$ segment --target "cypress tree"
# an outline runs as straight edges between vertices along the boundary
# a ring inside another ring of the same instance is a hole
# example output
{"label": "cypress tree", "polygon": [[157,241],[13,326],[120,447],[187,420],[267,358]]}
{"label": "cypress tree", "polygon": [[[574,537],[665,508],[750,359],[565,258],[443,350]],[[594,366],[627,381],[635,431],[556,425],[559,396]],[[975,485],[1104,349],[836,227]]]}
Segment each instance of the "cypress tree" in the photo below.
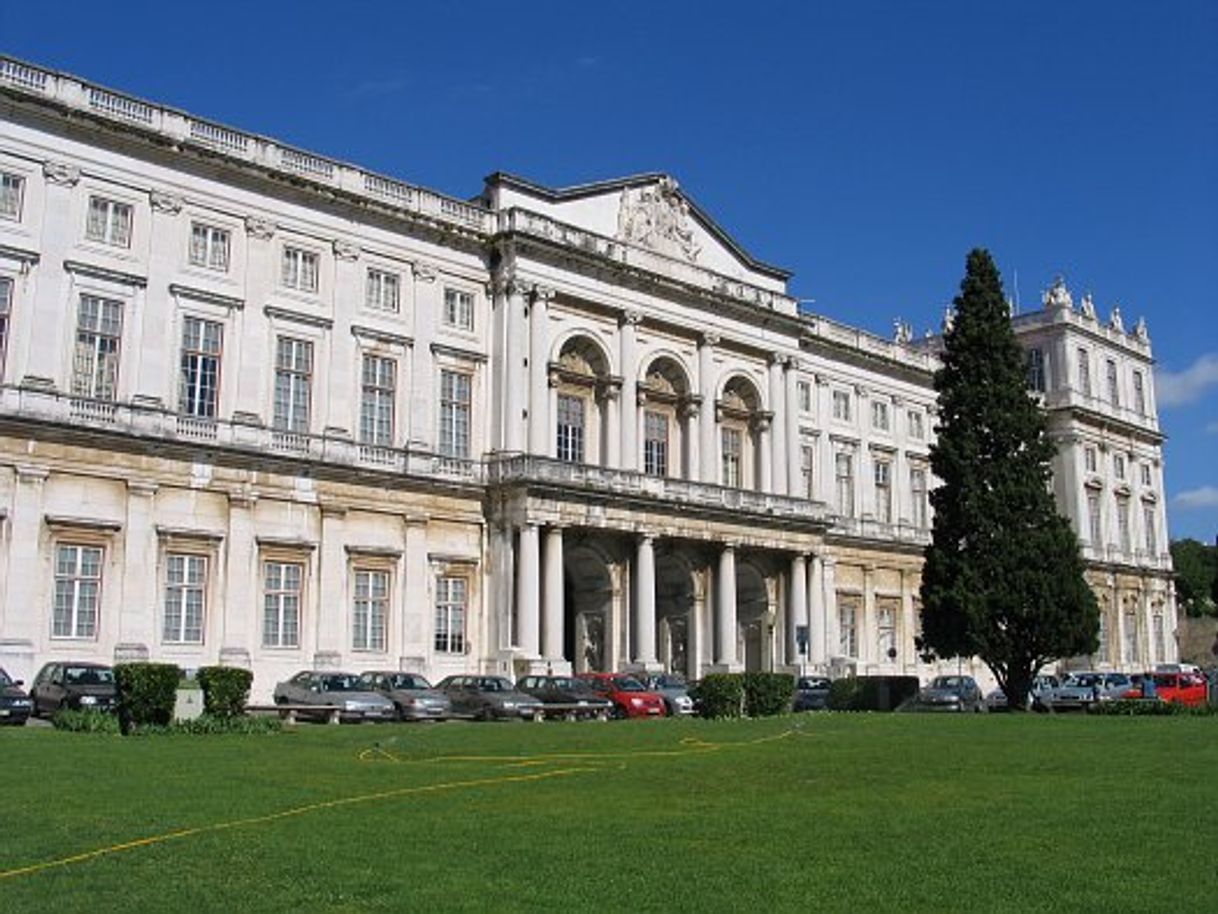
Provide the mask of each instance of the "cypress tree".
{"label": "cypress tree", "polygon": [[940,410],[936,444],[931,449],[931,468],[941,483],[929,496],[935,511],[932,542],[926,549],[921,591],[923,630],[918,645],[926,659],[977,656],[992,670],[1013,709],[1023,709],[1034,675],[1052,659],[1094,652],[1097,647],[1098,606],[1084,578],[1078,540],[1068,521],[1058,513],[1050,487],[1055,444],[1047,437],[1047,417],[1028,390],[1024,357],[1016,342],[998,271],[987,250],[974,249],[969,255],[951,326],[945,332],[942,365],[934,380]]}

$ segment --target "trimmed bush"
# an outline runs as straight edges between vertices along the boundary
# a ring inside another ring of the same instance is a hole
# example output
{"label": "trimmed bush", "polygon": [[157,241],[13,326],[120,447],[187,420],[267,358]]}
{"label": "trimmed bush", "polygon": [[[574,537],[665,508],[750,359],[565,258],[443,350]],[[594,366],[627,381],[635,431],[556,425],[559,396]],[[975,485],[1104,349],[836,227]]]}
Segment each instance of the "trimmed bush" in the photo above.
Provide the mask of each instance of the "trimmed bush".
{"label": "trimmed bush", "polygon": [[754,673],[743,674],[744,707],[746,715],[750,717],[773,716],[791,711],[795,685],[795,677],[785,673]]}
{"label": "trimmed bush", "polygon": [[832,710],[861,711],[890,711],[917,695],[919,690],[919,679],[912,676],[857,676],[836,680],[831,685],[827,706]]}
{"label": "trimmed bush", "polygon": [[742,716],[744,701],[744,690],[741,676],[733,674],[711,673],[700,680],[690,693],[696,704],[699,716],[706,718],[733,718]]}
{"label": "trimmed bush", "polygon": [[140,727],[149,725],[166,726],[172,721],[176,700],[176,694],[181,672],[177,665],[157,663],[116,664],[113,671],[116,683],[119,725],[122,733],[127,734]]}
{"label": "trimmed bush", "polygon": [[219,735],[225,734],[256,735],[281,732],[283,725],[278,717],[242,715],[232,716],[220,716],[205,714],[191,720],[179,720],[167,725],[151,725],[140,727],[134,735],[144,736]]}
{"label": "trimmed bush", "polygon": [[1168,702],[1144,699],[1124,699],[1120,700],[1093,702],[1087,708],[1087,714],[1105,716],[1210,716],[1218,714],[1218,708],[1203,705],[1194,707]]}
{"label": "trimmed bush", "polygon": [[112,714],[93,709],[78,710],[64,709],[56,712],[52,718],[52,724],[55,729],[74,732],[117,734],[120,732],[118,719]]}
{"label": "trimmed bush", "polygon": [[236,667],[211,666],[200,668],[195,676],[204,693],[204,714],[217,717],[234,717],[243,715],[248,699],[253,677],[252,671]]}

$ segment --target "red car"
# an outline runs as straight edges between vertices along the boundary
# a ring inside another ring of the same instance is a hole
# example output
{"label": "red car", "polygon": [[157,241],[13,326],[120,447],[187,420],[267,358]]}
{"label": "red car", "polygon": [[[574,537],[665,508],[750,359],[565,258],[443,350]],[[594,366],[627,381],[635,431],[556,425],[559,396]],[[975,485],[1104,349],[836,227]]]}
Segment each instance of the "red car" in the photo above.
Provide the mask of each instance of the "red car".
{"label": "red car", "polygon": [[[1157,672],[1141,674],[1140,680],[1152,678],[1155,685],[1155,697],[1162,701],[1191,706],[1203,706],[1207,700],[1207,684],[1204,675],[1188,672]],[[1122,696],[1128,698],[1141,698],[1146,696],[1140,683]]]}
{"label": "red car", "polygon": [[647,691],[646,687],[637,679],[629,674],[599,673],[584,673],[576,677],[588,683],[593,690],[611,700],[614,706],[613,714],[616,718],[653,717],[666,716],[664,698],[658,693]]}

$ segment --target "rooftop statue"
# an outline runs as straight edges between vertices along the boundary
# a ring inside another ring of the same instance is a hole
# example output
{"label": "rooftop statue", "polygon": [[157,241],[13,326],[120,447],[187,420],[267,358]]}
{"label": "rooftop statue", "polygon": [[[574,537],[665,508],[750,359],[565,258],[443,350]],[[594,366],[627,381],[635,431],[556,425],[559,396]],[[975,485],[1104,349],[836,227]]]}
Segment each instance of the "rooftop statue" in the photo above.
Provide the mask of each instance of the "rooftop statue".
{"label": "rooftop statue", "polygon": [[636,189],[627,188],[622,192],[618,220],[618,237],[627,242],[642,245],[665,255],[692,262],[696,261],[700,251],[689,218],[689,205],[679,192],[676,181],[665,176],[653,185]]}
{"label": "rooftop statue", "polygon": [[1059,275],[1047,291],[1043,294],[1042,299],[1043,304],[1046,309],[1056,309],[1073,310],[1073,300],[1067,288],[1063,277]]}
{"label": "rooftop statue", "polygon": [[1119,305],[1114,305],[1111,315],[1109,324],[1111,328],[1120,332],[1125,332],[1123,321]]}
{"label": "rooftop statue", "polygon": [[1144,317],[1139,317],[1134,328],[1134,334],[1137,339],[1142,342],[1149,342],[1148,329]]}
{"label": "rooftop statue", "polygon": [[1084,316],[1094,320],[1096,319],[1096,311],[1092,295],[1089,292],[1083,295],[1081,302],[1081,308]]}

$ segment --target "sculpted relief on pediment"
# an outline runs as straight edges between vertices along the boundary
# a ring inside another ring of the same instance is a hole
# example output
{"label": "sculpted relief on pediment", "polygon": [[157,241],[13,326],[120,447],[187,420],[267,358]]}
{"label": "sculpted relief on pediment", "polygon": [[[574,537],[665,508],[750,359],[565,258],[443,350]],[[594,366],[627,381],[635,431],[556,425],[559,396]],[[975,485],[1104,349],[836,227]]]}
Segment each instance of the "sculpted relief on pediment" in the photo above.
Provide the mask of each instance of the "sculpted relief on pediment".
{"label": "sculpted relief on pediment", "polygon": [[676,182],[669,178],[663,178],[652,186],[622,190],[618,219],[618,238],[625,242],[643,246],[665,255],[691,262],[696,261],[701,250],[691,226],[688,204],[677,191]]}

